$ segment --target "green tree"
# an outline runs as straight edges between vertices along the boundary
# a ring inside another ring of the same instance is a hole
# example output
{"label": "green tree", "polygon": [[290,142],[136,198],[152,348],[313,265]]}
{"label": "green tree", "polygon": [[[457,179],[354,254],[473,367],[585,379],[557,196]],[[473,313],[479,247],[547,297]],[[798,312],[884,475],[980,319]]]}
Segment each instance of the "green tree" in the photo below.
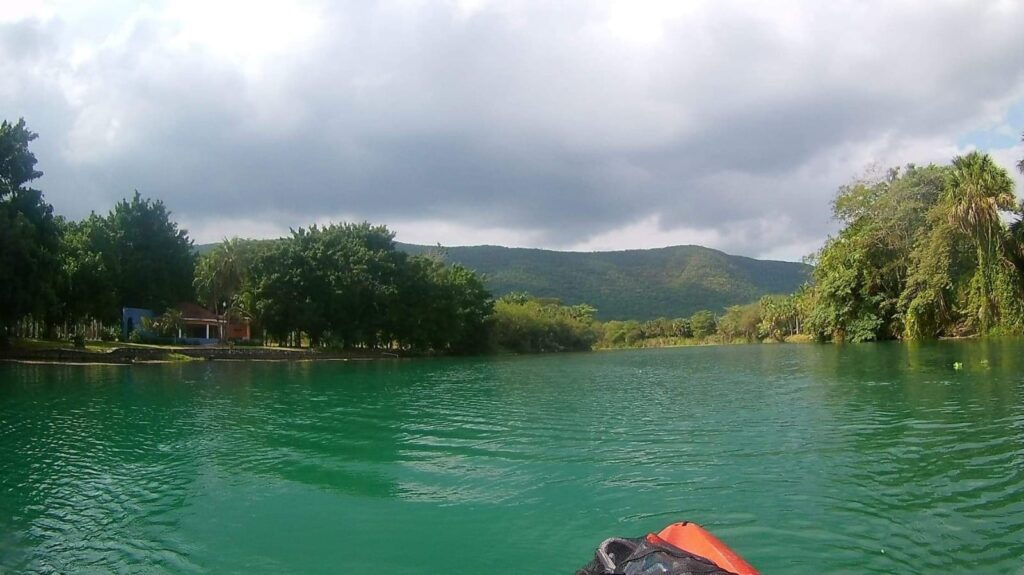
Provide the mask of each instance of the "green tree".
{"label": "green tree", "polygon": [[223,314],[232,308],[247,316],[251,311],[243,300],[242,293],[251,288],[250,272],[258,254],[269,246],[268,241],[242,239],[237,237],[222,241],[206,253],[198,257],[195,268],[194,287],[198,301],[209,308]]}
{"label": "green tree", "polygon": [[1017,294],[1007,293],[1008,288],[1003,256],[1004,228],[999,212],[1013,211],[1017,208],[1012,181],[1006,171],[996,165],[987,154],[974,152],[954,159],[949,181],[942,198],[950,225],[970,239],[975,247],[977,263],[970,284],[969,308],[968,313],[976,318],[981,333],[988,333],[992,327],[1000,321],[1000,314]]}
{"label": "green tree", "polygon": [[727,308],[725,314],[718,320],[718,331],[728,340],[743,339],[749,342],[756,340],[761,322],[760,304],[756,302],[751,304],[731,306]]}
{"label": "green tree", "polygon": [[185,329],[186,325],[181,311],[175,308],[172,308],[167,310],[162,314],[150,320],[149,318],[143,318],[143,326],[146,330],[151,331],[160,336],[177,340],[180,333]]}
{"label": "green tree", "polygon": [[242,289],[267,332],[278,341],[296,340],[301,333],[315,346],[327,344],[341,347],[392,348],[453,353],[477,352],[488,343],[487,330],[492,305],[489,294],[476,274],[461,266],[446,266],[437,255],[410,257],[395,248],[393,231],[364,222],[360,224],[340,224],[294,230],[290,237],[276,242],[265,252],[258,256],[242,284],[252,284],[252,290]]}
{"label": "green tree", "polygon": [[276,243],[256,258],[250,271],[253,276],[255,311],[268,335],[280,343],[287,343],[294,332],[301,328],[299,309],[303,306],[305,295],[300,278],[301,270],[297,269],[303,264],[289,238]]}
{"label": "green tree", "polygon": [[646,334],[640,321],[633,320],[621,321],[613,320],[603,324],[601,327],[601,346],[613,348],[620,347],[636,347],[642,345],[646,338]]}
{"label": "green tree", "polygon": [[459,265],[448,266],[438,263],[431,266],[428,293],[435,294],[427,308],[430,319],[425,323],[430,326],[429,348],[436,351],[446,351],[456,353],[470,353],[484,351],[487,345],[489,319],[493,311],[493,303],[480,278],[473,272]]}
{"label": "green tree", "polygon": [[42,176],[42,172],[35,169],[37,159],[29,149],[29,144],[39,136],[27,129],[24,119],[13,124],[5,120],[0,125],[0,200],[24,190],[24,185]]}
{"label": "green tree", "polygon": [[935,166],[920,167],[909,166],[902,170],[892,168],[881,178],[857,181],[840,189],[833,204],[833,217],[845,225],[837,236],[830,238],[816,256],[816,264],[813,274],[813,294],[803,299],[815,302],[802,327],[819,339],[862,341],[899,337],[904,331],[904,314],[899,304],[906,285],[912,253],[929,228],[928,215],[939,199],[945,184],[948,169]]}
{"label": "green tree", "polygon": [[942,210],[936,210],[932,217],[934,221],[926,235],[922,238],[910,257],[910,269],[906,287],[901,297],[900,304],[905,320],[905,337],[912,339],[930,338],[945,335],[962,335],[968,331],[960,320],[960,311],[957,306],[959,277],[963,274],[960,270],[968,268],[970,264],[965,254],[969,252],[966,239],[954,230]]}
{"label": "green tree", "polygon": [[179,228],[162,201],[144,198],[136,191],[133,197],[117,203],[106,219],[106,237],[101,240],[110,246],[104,253],[106,266],[112,271],[118,291],[118,302],[120,306],[145,308],[162,310],[181,302],[193,300],[193,279],[195,260],[192,241],[188,238],[187,231]]}
{"label": "green tree", "polygon": [[788,336],[800,333],[800,311],[798,305],[798,296],[794,294],[789,296],[763,296],[759,302],[760,322],[758,326],[758,335],[763,338],[771,338],[777,341],[785,341]]}
{"label": "green tree", "polygon": [[705,310],[697,312],[690,317],[690,324],[693,336],[698,339],[705,339],[717,332],[717,327],[714,315],[711,311]]}
{"label": "green tree", "polygon": [[61,273],[58,296],[60,320],[71,323],[78,323],[93,319],[110,324],[117,321],[118,300],[116,280],[103,254],[107,246],[106,222],[98,216],[92,214],[79,222],[63,222],[60,249]]}
{"label": "green tree", "polygon": [[[1020,171],[1023,175],[1024,173],[1024,158],[1020,159],[1017,164],[1018,171]],[[1022,138],[1021,139],[1023,143],[1024,141],[1024,134],[1022,134]]]}
{"label": "green tree", "polygon": [[53,215],[52,207],[44,201],[40,191],[29,188],[25,185],[43,174],[35,169],[36,159],[29,149],[29,144],[38,136],[26,128],[24,119],[12,124],[4,120],[0,125],[0,345],[5,344],[11,325],[28,314],[41,320],[53,315],[59,264],[58,256],[59,242],[58,225]]}
{"label": "green tree", "polygon": [[598,329],[588,313],[581,313],[581,309],[563,305],[556,300],[528,298],[524,300],[522,294],[516,294],[510,297],[504,297],[495,302],[492,332],[493,344],[496,349],[522,353],[534,353],[590,350],[598,338]]}
{"label": "green tree", "polygon": [[[856,182],[841,189],[834,203],[834,215],[845,227],[817,253],[812,286],[796,299],[798,316],[803,318],[801,329],[820,339],[863,341],[901,337],[914,338],[1024,330],[1024,300],[1020,270],[1024,257],[1014,239],[1016,231],[1004,225],[1002,213],[1017,211],[1011,180],[987,155],[976,152],[954,159],[950,166],[890,170],[883,179]],[[771,332],[777,310],[766,307],[772,320],[761,331]]]}
{"label": "green tree", "polygon": [[[1010,241],[1010,257],[1017,271],[1017,276],[1024,289],[1024,200],[1022,203],[1018,208],[1018,216],[1015,221],[1011,224],[1009,229]],[[1024,175],[1024,157],[1017,164],[1018,171]],[[1022,142],[1024,142],[1024,135],[1022,135]]]}

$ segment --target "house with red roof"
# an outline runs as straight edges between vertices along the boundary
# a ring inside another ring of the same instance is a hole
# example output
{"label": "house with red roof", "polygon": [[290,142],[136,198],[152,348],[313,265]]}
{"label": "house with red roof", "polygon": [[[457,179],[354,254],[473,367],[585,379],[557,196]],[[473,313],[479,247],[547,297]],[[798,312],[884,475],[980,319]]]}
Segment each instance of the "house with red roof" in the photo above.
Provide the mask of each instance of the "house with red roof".
{"label": "house with red roof", "polygon": [[[177,341],[190,344],[209,345],[225,341],[248,341],[251,336],[249,321],[233,319],[226,314],[221,316],[195,303],[183,302],[174,307],[181,315],[182,326],[178,329]],[[153,319],[156,315],[151,310],[135,308],[123,308],[122,329],[126,340],[134,331],[143,329],[143,318]]]}

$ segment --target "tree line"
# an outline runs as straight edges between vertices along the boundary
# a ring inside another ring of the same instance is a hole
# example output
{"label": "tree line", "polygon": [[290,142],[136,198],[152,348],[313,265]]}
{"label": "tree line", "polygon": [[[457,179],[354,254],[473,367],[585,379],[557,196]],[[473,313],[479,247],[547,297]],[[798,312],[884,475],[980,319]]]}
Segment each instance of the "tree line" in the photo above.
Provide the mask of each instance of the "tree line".
{"label": "tree line", "polygon": [[604,348],[662,347],[671,346],[735,343],[749,343],[768,340],[775,341],[790,341],[794,338],[802,339],[801,317],[793,308],[795,296],[765,295],[759,301],[748,304],[729,306],[717,314],[709,310],[701,310],[686,318],[661,318],[645,321],[610,321],[600,325],[600,336],[595,347]]}
{"label": "tree line", "polygon": [[[794,294],[765,296],[752,304],[731,306],[717,314],[706,310],[686,318],[597,322],[594,308],[514,293],[493,300],[480,276],[463,266],[445,264],[443,251],[412,256],[397,249],[392,230],[363,222],[299,228],[280,240],[226,240],[201,255],[162,202],[135,194],[119,202],[108,212],[73,221],[55,215],[40,191],[29,186],[42,175],[28,146],[36,137],[22,122],[0,122],[0,344],[11,334],[64,339],[85,333],[92,338],[118,338],[121,307],[139,307],[162,311],[184,301],[197,301],[213,311],[250,322],[258,339],[283,345],[468,353],[496,350],[522,353],[721,342],[806,339],[821,341],[861,341],[1023,333],[1024,329],[1024,208],[1018,203],[1009,174],[980,151],[957,157],[947,165],[909,166],[843,185],[833,201],[833,216],[844,225],[812,258],[812,279]],[[177,325],[173,316],[154,323],[157,328]]]}
{"label": "tree line", "polygon": [[[814,340],[863,342],[880,340],[1024,334],[1024,206],[1015,195],[1013,180],[985,153],[973,152],[954,158],[949,164],[894,168],[879,176],[862,178],[840,188],[833,202],[833,216],[844,227],[808,259],[813,267],[811,280],[794,294],[765,296],[755,303],[727,307],[719,316],[701,311],[703,318],[713,318],[713,330],[697,334],[692,326],[697,317],[643,322],[607,322],[599,347],[635,347],[709,342]],[[1015,166],[1024,174],[1024,158]]]}
{"label": "tree line", "polygon": [[[410,256],[396,249],[393,231],[367,223],[315,226],[293,230],[288,237],[273,241],[227,240],[200,257],[186,231],[180,228],[162,202],[143,197],[137,192],[104,215],[93,213],[78,222],[56,216],[40,191],[29,186],[42,175],[28,146],[37,137],[21,122],[0,124],[0,279],[0,340],[12,334],[65,339],[89,330],[91,338],[118,338],[122,307],[149,308],[159,313],[198,298],[212,310],[254,323],[259,333],[276,342],[297,345],[380,348],[459,353],[482,351],[488,344],[493,302],[478,275],[458,265],[445,265],[438,256]],[[180,323],[172,312],[151,324],[159,332]]]}
{"label": "tree line", "polygon": [[43,174],[35,168],[36,160],[28,145],[37,137],[21,122],[0,122],[0,298],[0,341],[20,327],[40,337],[66,337],[86,329],[93,338],[113,339],[117,334],[122,305],[160,309],[191,298],[195,257],[192,243],[184,230],[179,229],[162,202],[143,198],[137,191],[132,198],[120,201],[105,216],[94,213],[77,222],[55,215],[40,191],[28,185]]}
{"label": "tree line", "polygon": [[395,248],[394,233],[383,226],[347,223],[301,228],[278,240],[226,240],[200,256],[186,230],[180,228],[163,202],[136,194],[117,203],[106,215],[93,213],[77,222],[55,215],[40,191],[29,186],[42,175],[29,145],[37,137],[21,122],[0,122],[0,342],[5,345],[10,335],[55,339],[115,339],[121,337],[120,320],[122,307],[148,308],[162,314],[146,326],[154,335],[175,333],[183,321],[174,304],[197,301],[212,311],[250,324],[260,343],[318,347],[389,349],[437,353],[477,353],[490,350],[533,352],[589,349],[593,341],[593,307],[562,305],[517,294],[494,301],[478,275],[462,266],[444,264],[442,252],[411,256]]}
{"label": "tree line", "polygon": [[[793,297],[793,310],[801,315],[803,331],[817,339],[862,341],[1024,333],[1024,207],[1016,200],[1012,178],[985,153],[974,152],[954,158],[949,165],[893,169],[880,178],[857,181],[841,189],[833,204],[833,214],[845,227],[816,254],[812,285]],[[1024,159],[1017,166],[1024,174]]]}
{"label": "tree line", "polygon": [[439,255],[410,256],[395,248],[394,233],[384,227],[364,223],[347,223],[296,229],[286,238],[267,241],[234,239],[223,242],[199,258],[194,282],[199,300],[214,310],[251,321],[258,331],[274,342],[319,347],[390,349],[460,353],[479,352],[485,350],[493,302],[478,275],[460,265],[445,265]]}

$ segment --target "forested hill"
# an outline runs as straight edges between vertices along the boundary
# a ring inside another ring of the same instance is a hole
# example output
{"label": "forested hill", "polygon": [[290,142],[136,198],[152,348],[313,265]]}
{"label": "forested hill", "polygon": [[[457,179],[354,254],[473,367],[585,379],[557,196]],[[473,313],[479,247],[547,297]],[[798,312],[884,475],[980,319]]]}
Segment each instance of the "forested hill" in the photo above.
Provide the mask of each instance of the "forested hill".
{"label": "forested hill", "polygon": [[[495,246],[438,247],[399,243],[397,248],[411,254],[442,253],[447,262],[461,264],[484,275],[487,287],[496,297],[512,292],[526,292],[534,296],[557,298],[568,304],[587,303],[597,308],[597,317],[602,320],[687,317],[700,310],[711,310],[719,314],[726,306],[753,302],[763,295],[792,293],[808,279],[811,267],[802,263],[762,260],[728,254],[700,246],[676,246],[652,249],[600,252],[568,252]],[[210,244],[196,246],[198,252],[203,253],[214,246]]]}
{"label": "forested hill", "polygon": [[[601,252],[568,252],[491,246],[441,248],[448,262],[459,263],[484,275],[489,289],[497,296],[512,292],[527,292],[535,296],[557,298],[568,304],[587,303],[597,308],[599,319],[651,319],[659,317],[684,317],[703,309],[719,312],[726,306],[751,302],[766,294],[792,293],[807,280],[811,267],[801,263],[756,260],[698,246],[678,246],[654,249]],[[398,248],[413,254],[439,251],[438,247],[398,244]]]}

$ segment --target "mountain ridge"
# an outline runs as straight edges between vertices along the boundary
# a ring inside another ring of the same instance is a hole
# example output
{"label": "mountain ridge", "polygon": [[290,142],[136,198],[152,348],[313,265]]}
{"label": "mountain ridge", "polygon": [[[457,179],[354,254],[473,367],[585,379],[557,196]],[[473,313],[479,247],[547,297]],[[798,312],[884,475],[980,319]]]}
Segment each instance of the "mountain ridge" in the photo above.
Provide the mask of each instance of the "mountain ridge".
{"label": "mountain ridge", "polygon": [[[567,304],[587,303],[595,307],[600,320],[651,319],[662,317],[685,317],[704,309],[719,312],[728,306],[752,302],[764,295],[791,293],[808,280],[811,266],[802,263],[760,259],[730,254],[700,245],[681,245],[656,248],[585,252],[483,245],[471,246],[433,246],[396,242],[396,248],[412,255],[436,254],[448,263],[458,263],[482,275],[489,290],[497,297],[513,292],[525,292],[537,297],[556,298]],[[217,244],[196,245],[197,253],[204,253]]]}
{"label": "mountain ridge", "polygon": [[537,248],[512,248],[492,245],[445,247],[398,243],[398,248],[412,254],[439,252],[449,263],[458,263],[483,275],[489,288],[496,297],[511,292],[527,292],[535,296],[557,298],[568,304],[587,303],[597,308],[599,319],[651,319],[659,317],[684,317],[703,309],[718,311],[727,306],[751,302],[767,294],[792,293],[808,280],[811,267],[803,263],[766,260],[734,255],[703,246],[683,245],[657,248],[583,252],[549,250]]}

